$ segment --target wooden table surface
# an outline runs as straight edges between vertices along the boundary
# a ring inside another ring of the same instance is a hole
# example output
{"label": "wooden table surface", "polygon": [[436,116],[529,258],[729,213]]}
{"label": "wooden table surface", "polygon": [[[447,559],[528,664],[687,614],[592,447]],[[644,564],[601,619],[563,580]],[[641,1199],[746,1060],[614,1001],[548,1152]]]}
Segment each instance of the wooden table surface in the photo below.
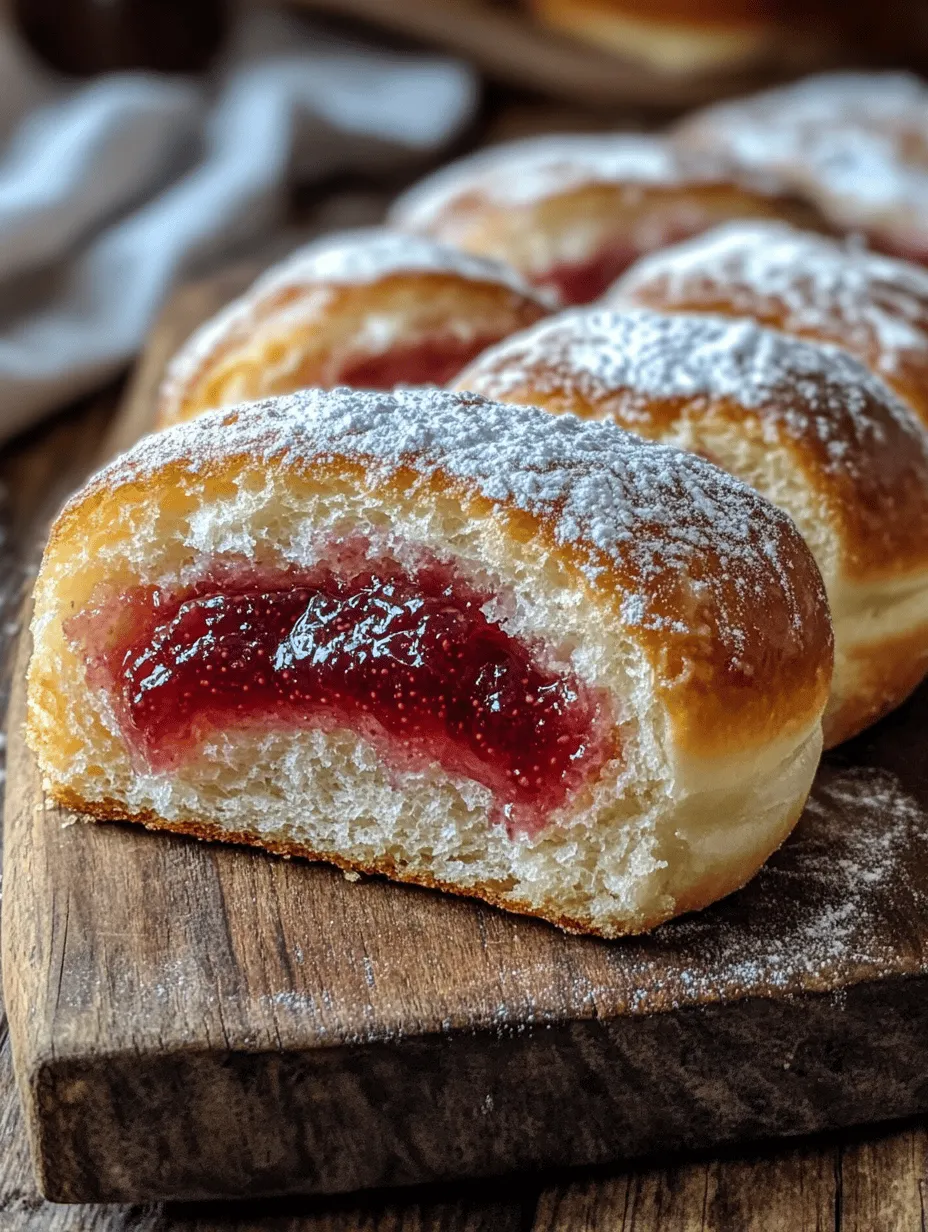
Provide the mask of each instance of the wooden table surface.
{"label": "wooden table surface", "polygon": [[[871,1128],[715,1156],[661,1161],[633,1169],[522,1177],[423,1190],[392,1191],[338,1199],[287,1199],[244,1204],[171,1204],[125,1207],[58,1206],[45,1202],[35,1191],[14,1081],[5,1019],[0,1002],[0,1232],[272,1232],[540,1232],[886,1232],[913,1229],[928,1232],[928,1122]],[[5,712],[23,586],[34,572],[47,526],[64,498],[98,462],[122,390],[115,387],[64,412],[0,451],[0,702]],[[366,222],[370,202],[348,219],[339,211],[340,221]],[[317,222],[332,224],[324,213]]]}

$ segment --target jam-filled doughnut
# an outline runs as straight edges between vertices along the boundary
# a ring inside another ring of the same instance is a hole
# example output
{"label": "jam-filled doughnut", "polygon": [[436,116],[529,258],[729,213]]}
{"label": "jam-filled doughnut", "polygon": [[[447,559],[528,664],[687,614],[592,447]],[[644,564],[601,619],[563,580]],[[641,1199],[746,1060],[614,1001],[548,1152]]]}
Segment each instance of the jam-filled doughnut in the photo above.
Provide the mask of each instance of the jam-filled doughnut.
{"label": "jam-filled doughnut", "polygon": [[163,426],[193,417],[209,409],[311,386],[329,388],[340,384],[386,390],[397,384],[445,384],[472,358],[491,343],[538,320],[557,306],[555,298],[534,288],[504,263],[475,257],[428,238],[394,233],[382,227],[332,233],[303,247],[269,270],[242,296],[197,330],[170,363],[159,397],[159,424]]}
{"label": "jam-filled doughnut", "polygon": [[742,884],[785,837],[799,814],[817,766],[831,667],[831,628],[819,572],[790,519],[703,459],[640,440],[614,426],[434,389],[387,393],[313,390],[207,415],[148,438],[93,479],[66,507],[53,529],[37,583],[27,733],[54,799],[100,817],[248,843],[471,895],[578,930],[609,936],[646,929],[677,912],[700,907]]}
{"label": "jam-filled doughnut", "polygon": [[854,241],[841,241],[776,223],[730,223],[702,236],[647,257],[627,271],[600,301],[605,307],[642,306],[669,312],[707,312],[749,318],[788,334],[837,345],[854,354],[884,379],[928,426],[928,272],[922,266],[873,253]]}
{"label": "jam-filled doughnut", "polygon": [[496,398],[594,418],[609,418],[636,433],[705,455],[750,485],[791,515],[822,569],[835,627],[835,668],[832,694],[825,720],[826,744],[838,744],[902,701],[928,672],[928,433],[892,391],[852,356],[836,348],[787,337],[751,322],[704,315],[668,315],[641,309],[622,312],[587,309],[563,314],[493,347],[458,378],[458,386]]}
{"label": "jam-filled doughnut", "polygon": [[786,195],[771,193],[744,177],[739,180],[718,160],[688,157],[659,135],[621,134],[539,136],[492,147],[453,163],[412,188],[395,203],[391,217],[396,226],[440,239],[473,253],[505,260],[536,284],[555,289],[566,304],[587,303],[601,294],[625,267],[642,254],[700,232],[733,217],[783,217],[801,224],[815,225],[816,215]]}
{"label": "jam-filled doughnut", "polygon": [[834,230],[862,233],[876,247],[894,256],[928,262],[928,85],[907,73],[845,73],[818,74],[753,96],[712,106],[685,119],[675,135],[679,147],[688,153],[726,159],[746,172],[767,178],[772,189],[798,193],[818,209]]}

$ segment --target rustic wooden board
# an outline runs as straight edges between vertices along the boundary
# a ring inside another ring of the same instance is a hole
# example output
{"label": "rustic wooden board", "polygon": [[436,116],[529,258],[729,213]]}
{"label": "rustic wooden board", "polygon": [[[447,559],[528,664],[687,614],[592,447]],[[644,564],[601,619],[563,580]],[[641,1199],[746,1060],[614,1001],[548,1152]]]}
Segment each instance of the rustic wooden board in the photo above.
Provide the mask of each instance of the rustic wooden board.
{"label": "rustic wooden board", "polygon": [[[0,1232],[272,1232],[463,1232],[477,1228],[503,1232],[667,1232],[787,1232],[871,1232],[875,1229],[924,1229],[928,1131],[920,1124],[889,1130],[848,1131],[735,1156],[731,1153],[627,1173],[597,1171],[547,1184],[538,1203],[539,1178],[462,1184],[388,1194],[371,1193],[340,1198],[283,1198],[232,1204],[62,1205],[46,1202],[36,1192],[12,1067],[5,1017],[0,1007]],[[16,594],[38,544],[41,527],[61,497],[92,462],[112,408],[109,394],[0,451],[0,483],[10,496],[3,521],[7,537],[0,554],[0,658],[4,660],[0,690],[5,707],[9,674],[6,651],[15,634]]]}
{"label": "rustic wooden board", "polygon": [[[343,1190],[615,1158],[894,1117],[928,1108],[928,768],[924,754],[928,689],[872,732],[828,758],[798,831],[748,889],[701,915],[667,925],[650,938],[614,943],[566,937],[550,927],[472,903],[372,879],[354,885],[323,867],[116,826],[83,825],[45,804],[35,766],[21,739],[28,638],[22,638],[11,706],[3,925],[4,973],[14,1059],[41,1189],[57,1201],[142,1201]],[[162,361],[193,324],[241,285],[239,273],[186,294],[163,322],[117,424],[112,444],[124,444],[146,426]],[[874,1201],[865,1186],[853,1196],[864,1221]],[[684,1175],[671,1198],[679,1204],[699,1181]],[[662,1202],[660,1187],[641,1191],[635,1202]]]}

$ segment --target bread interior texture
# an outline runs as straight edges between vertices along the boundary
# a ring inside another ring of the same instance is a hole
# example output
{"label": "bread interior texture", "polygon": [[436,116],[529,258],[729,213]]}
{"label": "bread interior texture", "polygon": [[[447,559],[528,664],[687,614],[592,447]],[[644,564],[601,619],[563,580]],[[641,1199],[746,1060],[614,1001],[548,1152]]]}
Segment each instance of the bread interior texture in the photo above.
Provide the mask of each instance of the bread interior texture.
{"label": "bread interior texture", "polygon": [[[81,533],[68,535],[67,519],[50,546],[39,582],[30,683],[29,737],[54,798],[97,815],[252,842],[472,895],[576,929],[613,936],[650,927],[681,910],[704,905],[745,882],[794,825],[810,785],[823,740],[819,721],[764,748],[732,749],[726,756],[696,757],[679,745],[655,685],[654,668],[632,636],[584,583],[567,558],[527,535],[523,541],[482,501],[450,488],[413,499],[400,483],[366,488],[350,470],[294,474],[240,460],[218,476],[179,470],[170,483],[134,483],[93,495],[74,511]],[[613,752],[536,834],[510,833],[497,820],[490,792],[475,781],[450,775],[435,763],[411,771],[387,764],[373,744],[351,729],[286,728],[214,730],[176,770],[155,772],[131,753],[107,689],[89,684],[85,648],[65,631],[72,616],[88,609],[102,586],[121,594],[146,585],[176,593],[215,571],[243,565],[271,570],[311,568],[346,541],[365,543],[372,560],[391,559],[412,573],[425,553],[492,598],[484,610],[510,635],[535,648],[550,669],[566,671],[611,699]]]}

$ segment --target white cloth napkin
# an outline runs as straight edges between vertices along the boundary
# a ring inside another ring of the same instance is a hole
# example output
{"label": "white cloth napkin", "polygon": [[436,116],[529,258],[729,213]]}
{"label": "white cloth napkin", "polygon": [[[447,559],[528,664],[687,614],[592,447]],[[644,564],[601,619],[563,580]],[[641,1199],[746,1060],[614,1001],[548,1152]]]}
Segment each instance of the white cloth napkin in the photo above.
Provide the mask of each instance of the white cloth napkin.
{"label": "white cloth napkin", "polygon": [[476,108],[477,84],[471,69],[450,59],[388,53],[334,38],[281,15],[264,13],[244,19],[224,62],[208,81],[125,72],[76,85],[40,68],[7,30],[0,30],[0,190],[0,441],[110,377],[130,360],[177,276],[275,226],[283,218],[287,184],[350,169],[380,170],[439,147],[460,130]]}

